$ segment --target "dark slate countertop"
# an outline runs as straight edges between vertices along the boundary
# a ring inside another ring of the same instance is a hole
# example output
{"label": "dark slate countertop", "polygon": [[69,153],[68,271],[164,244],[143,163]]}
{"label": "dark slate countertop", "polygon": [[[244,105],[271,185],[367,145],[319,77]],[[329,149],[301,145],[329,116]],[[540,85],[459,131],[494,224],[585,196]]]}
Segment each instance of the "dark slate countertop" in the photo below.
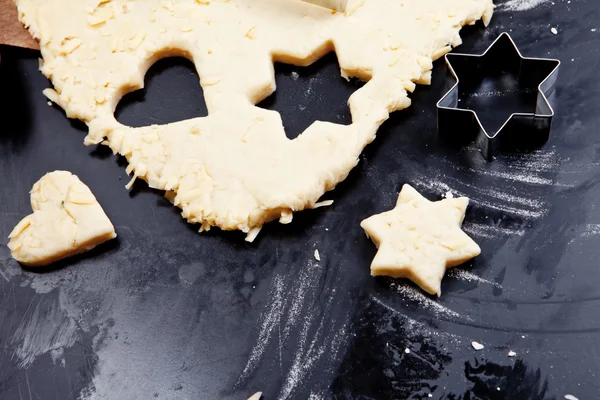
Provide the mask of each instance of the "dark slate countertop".
{"label": "dark slate countertop", "polygon": [[[336,200],[332,207],[298,213],[291,225],[268,224],[254,243],[245,243],[241,233],[197,233],[159,193],[138,181],[130,193],[125,190],[125,164],[104,148],[87,148],[82,144],[86,126],[67,119],[57,106],[50,107],[40,92],[50,84],[38,71],[37,54],[3,48],[0,69],[0,327],[0,399],[243,399],[261,389],[265,399],[563,399],[567,393],[582,399],[600,399],[600,81],[600,8],[595,0],[513,0],[500,3],[490,28],[465,28],[460,52],[480,53],[503,31],[510,33],[524,55],[558,58],[562,61],[555,102],[556,115],[550,140],[536,152],[502,155],[488,164],[472,146],[456,149],[440,141],[436,133],[436,102],[444,93],[445,66],[442,59],[434,64],[433,85],[416,89],[410,109],[392,114],[347,180],[324,198]],[[409,183],[433,201],[449,189],[466,194],[473,200],[463,227],[482,247],[482,256],[446,275],[440,299],[429,297],[407,282],[370,278],[368,267],[376,249],[358,225],[363,218],[391,208],[403,183]],[[9,256],[6,237],[18,221],[30,212],[29,189],[44,173],[57,169],[71,170],[90,186],[117,228],[119,238],[82,257],[70,260],[45,273],[25,271]],[[299,133],[315,119],[349,123],[346,99],[360,84],[341,80],[334,54],[307,68],[277,65],[277,94],[261,105],[281,112],[288,134]],[[201,91],[188,61],[170,60],[157,63],[148,74],[146,94],[129,94],[118,109],[118,119],[133,126],[169,122],[206,114]],[[471,346],[473,340],[485,346],[478,352]],[[315,248],[321,253],[320,263],[313,258]]]}

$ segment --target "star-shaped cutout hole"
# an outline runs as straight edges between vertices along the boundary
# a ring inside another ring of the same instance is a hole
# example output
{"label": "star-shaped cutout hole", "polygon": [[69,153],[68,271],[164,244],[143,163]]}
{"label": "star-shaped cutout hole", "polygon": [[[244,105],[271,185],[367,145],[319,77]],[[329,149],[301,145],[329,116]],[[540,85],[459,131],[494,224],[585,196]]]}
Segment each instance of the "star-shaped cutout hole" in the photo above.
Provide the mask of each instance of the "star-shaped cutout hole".
{"label": "star-shaped cutout hole", "polygon": [[430,202],[409,185],[404,185],[399,195],[396,206],[393,210],[370,217],[361,222],[361,226],[379,249],[371,265],[371,275],[376,276],[382,275],[397,278],[408,278],[428,293],[441,295],[441,282],[447,268],[459,265],[481,253],[480,248],[461,228],[468,204],[468,198],[450,198],[435,202]]}
{"label": "star-shaped cutout hole", "polygon": [[491,160],[500,150],[509,151],[531,150],[538,147],[547,141],[554,112],[547,99],[553,94],[560,62],[558,60],[523,57],[508,34],[503,32],[482,55],[457,54],[446,54],[446,61],[455,81],[454,87],[438,102],[438,128],[442,134],[453,140],[458,140],[462,143],[476,141],[485,157]]}
{"label": "star-shaped cutout hole", "polygon": [[289,64],[275,63],[275,75],[277,90],[257,105],[259,107],[279,112],[288,138],[293,140],[297,137],[316,121],[325,121],[346,125],[353,123],[347,99],[365,83],[357,79],[346,80],[340,76],[340,69],[335,52],[330,52],[311,65],[304,67],[299,67]]}

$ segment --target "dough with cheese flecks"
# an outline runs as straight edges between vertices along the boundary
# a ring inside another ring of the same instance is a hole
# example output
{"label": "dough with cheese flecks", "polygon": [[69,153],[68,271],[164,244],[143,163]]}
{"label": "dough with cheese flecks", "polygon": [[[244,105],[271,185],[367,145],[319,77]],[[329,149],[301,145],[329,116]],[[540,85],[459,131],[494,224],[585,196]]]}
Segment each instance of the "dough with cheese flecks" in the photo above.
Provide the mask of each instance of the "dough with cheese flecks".
{"label": "dough with cheese flecks", "polygon": [[362,221],[361,226],[379,249],[371,265],[371,275],[376,276],[382,275],[398,278],[408,278],[430,294],[441,295],[441,282],[447,268],[457,266],[480,254],[480,248],[461,228],[469,201],[466,197],[444,199],[433,203],[425,198],[409,185],[404,185],[399,195],[396,206],[393,210],[372,216]]}
{"label": "dough with cheese flecks", "polygon": [[[253,238],[264,223],[277,219],[289,224],[293,212],[312,207],[324,193],[346,178],[364,147],[374,139],[378,127],[389,117],[389,113],[410,106],[409,92],[414,91],[416,83],[429,84],[431,76],[432,62],[461,43],[460,28],[481,19],[487,24],[493,12],[493,0],[349,0],[345,13],[335,12],[298,0],[16,0],[21,20],[40,43],[43,60],[40,71],[52,81],[54,88],[44,91],[48,98],[64,108],[68,117],[80,119],[89,126],[86,145],[103,144],[127,158],[129,173],[148,182],[150,187],[167,191],[168,198],[182,210],[182,215],[191,223],[199,223],[202,231],[214,226],[227,230],[241,230]],[[306,67],[330,51],[336,52],[343,78],[357,77],[368,82],[348,99],[353,124],[345,125],[316,121],[294,140],[286,138],[280,115],[276,112],[259,108],[255,105],[275,91],[274,61]],[[114,117],[115,107],[124,94],[143,87],[145,73],[159,58],[184,55],[196,64],[209,116],[167,124],[135,128],[122,125]]]}
{"label": "dough with cheese flecks", "polygon": [[47,174],[34,184],[31,193],[31,205],[34,213],[24,218],[14,229],[10,235],[9,247],[13,257],[23,265],[32,266],[44,266],[65,258],[90,250],[98,245],[116,237],[114,227],[91,191],[78,177],[66,171],[55,171]]}

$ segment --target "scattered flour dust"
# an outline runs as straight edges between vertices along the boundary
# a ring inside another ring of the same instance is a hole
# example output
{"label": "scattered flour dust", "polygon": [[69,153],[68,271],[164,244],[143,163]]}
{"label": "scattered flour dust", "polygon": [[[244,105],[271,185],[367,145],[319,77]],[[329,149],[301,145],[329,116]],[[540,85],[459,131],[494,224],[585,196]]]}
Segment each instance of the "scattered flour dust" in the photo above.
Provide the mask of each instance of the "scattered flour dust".
{"label": "scattered flour dust", "polygon": [[371,300],[391,313],[396,317],[402,319],[408,328],[407,330],[413,334],[429,337],[442,337],[447,341],[457,344],[461,344],[463,340],[460,336],[446,332],[438,330],[429,326],[425,323],[413,319],[405,315],[390,305],[381,300],[375,296],[371,296]]}
{"label": "scattered flour dust", "polygon": [[260,331],[256,343],[251,352],[246,365],[241,374],[239,380],[243,380],[251,374],[262,359],[275,332],[279,325],[283,312],[283,291],[284,287],[282,277],[276,276],[270,293],[269,294],[270,302],[267,311],[263,313]]}
{"label": "scattered flour dust", "polygon": [[[582,238],[588,238],[595,237],[599,235],[600,235],[600,224],[585,224],[587,225],[583,226],[580,232],[579,237]],[[576,241],[577,238],[574,238],[569,241],[569,245]]]}
{"label": "scattered flour dust", "polygon": [[[412,176],[410,182],[417,190],[436,193],[443,198],[450,192],[456,197],[464,196],[469,198],[472,205],[476,207],[496,211],[525,220],[539,219],[547,214],[551,206],[547,199],[545,187],[572,187],[571,183],[559,182],[556,177],[561,167],[568,159],[562,158],[554,149],[550,149],[521,154],[507,154],[501,156],[505,162],[487,164],[476,168],[457,166],[444,159],[439,159],[450,168],[461,172],[463,176],[459,178],[453,174],[446,174],[443,167],[426,173],[416,168],[411,171]],[[490,179],[498,183],[481,185],[475,184],[483,179],[483,183]]]}
{"label": "scattered flour dust", "polygon": [[[315,261],[311,259],[299,272],[297,279],[284,280],[282,276],[276,276],[273,280],[269,296],[270,301],[262,315],[260,329],[254,346],[238,380],[239,385],[253,374],[265,358],[279,358],[280,368],[286,371],[282,388],[277,398],[282,399],[293,397],[294,390],[302,386],[303,380],[310,376],[321,362],[336,357],[341,346],[347,335],[348,315],[340,319],[331,319],[336,302],[336,289],[330,289],[330,294],[322,307],[323,313],[317,313],[321,290],[319,289],[325,270]],[[293,358],[289,366],[282,365],[282,349],[292,349]],[[273,346],[277,346],[277,350],[273,352]]]}
{"label": "scattered flour dust", "polygon": [[327,314],[324,313],[320,321],[316,334],[312,335],[310,333],[311,324],[307,321],[303,327],[298,347],[292,366],[285,379],[284,385],[278,398],[281,399],[287,399],[292,394],[293,390],[301,384],[304,378],[310,374],[316,362],[320,359],[327,353],[335,355],[340,348],[341,342],[346,335],[346,326],[343,326],[331,339],[320,345],[318,344],[326,333],[324,331],[324,321]]}
{"label": "scattered flour dust", "polygon": [[[433,180],[425,175],[419,176],[416,173],[411,180],[418,190],[425,188],[433,191],[445,193],[451,191],[455,197],[468,197],[471,203],[486,208],[525,218],[533,219],[537,219],[547,214],[548,210],[548,205],[542,200],[517,196],[504,192],[500,192],[494,189],[476,187],[463,181],[446,176],[445,179],[457,187],[463,186],[464,191],[456,188],[451,188],[448,183],[437,180]],[[474,193],[468,196],[467,191]]]}
{"label": "scattered flour dust", "polygon": [[516,228],[506,228],[498,226],[482,224],[470,222],[465,222],[462,227],[462,230],[469,234],[477,237],[488,238],[496,238],[504,236],[525,236],[525,230]]}
{"label": "scattered flour dust", "polygon": [[447,276],[462,280],[464,281],[482,283],[491,285],[498,288],[503,288],[500,284],[483,278],[471,272],[458,268],[452,268],[447,271]]}
{"label": "scattered flour dust", "polygon": [[471,172],[477,172],[486,175],[512,181],[536,185],[548,186],[553,184],[553,180],[540,176],[525,172],[518,172],[488,171],[479,171],[474,169],[470,169]]}
{"label": "scattered flour dust", "polygon": [[390,284],[390,288],[396,291],[409,300],[417,303],[426,309],[433,312],[438,316],[444,316],[457,319],[465,319],[469,320],[469,318],[458,313],[444,306],[438,302],[433,300],[421,292],[420,289],[415,288],[406,284],[399,284],[392,281]]}
{"label": "scattered flour dust", "polygon": [[543,176],[546,174],[555,174],[561,165],[567,160],[560,157],[558,153],[553,149],[549,150],[539,150],[524,154],[509,154],[501,156],[507,161],[507,164],[490,164],[487,169],[477,168],[468,168],[469,172],[482,174],[500,178],[511,181],[526,183],[534,185],[557,185],[558,183],[553,180],[554,176]]}
{"label": "scattered flour dust", "polygon": [[[445,179],[448,183],[433,179],[427,176],[415,174],[412,179],[413,184],[419,189],[425,188],[433,191],[446,193],[450,190],[455,197],[468,197],[470,203],[486,208],[529,219],[537,219],[542,217],[548,213],[548,205],[543,199],[519,196],[506,192],[502,192],[492,188],[483,188],[446,175]],[[454,186],[452,189],[450,185]]]}
{"label": "scattered flour dust", "polygon": [[543,5],[551,4],[551,0],[509,0],[496,7],[500,11],[525,11],[530,10],[536,7]]}
{"label": "scattered flour dust", "polygon": [[588,237],[600,235],[600,224],[587,224],[584,230],[581,235],[583,237]]}

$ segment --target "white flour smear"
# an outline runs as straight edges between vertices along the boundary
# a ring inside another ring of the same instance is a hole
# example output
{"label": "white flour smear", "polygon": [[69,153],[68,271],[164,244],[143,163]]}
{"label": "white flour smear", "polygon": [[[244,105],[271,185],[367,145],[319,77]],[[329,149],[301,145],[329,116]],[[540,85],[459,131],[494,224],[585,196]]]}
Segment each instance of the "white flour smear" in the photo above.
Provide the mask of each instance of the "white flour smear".
{"label": "white flour smear", "polygon": [[287,311],[287,319],[284,326],[283,333],[283,337],[287,338],[290,332],[293,327],[297,326],[300,318],[304,303],[305,298],[307,293],[310,280],[309,280],[306,275],[308,272],[306,268],[305,270],[301,272],[301,276],[298,287],[296,293],[296,298],[292,303]]}
{"label": "white flour smear", "polygon": [[[543,201],[509,194],[504,192],[501,192],[491,189],[487,190],[481,190],[482,193],[484,193],[490,197],[507,202],[513,204],[519,204],[530,208],[539,210],[543,210],[546,205]],[[472,185],[466,185],[466,186],[474,188]]]}
{"label": "white flour smear", "polygon": [[[335,357],[346,335],[348,316],[340,321],[332,320],[336,290],[332,288],[322,309],[317,305],[320,297],[319,283],[322,279],[323,269],[320,264],[311,259],[301,271],[299,277],[286,283],[281,275],[274,278],[270,295],[271,301],[262,315],[261,328],[249,358],[238,380],[238,385],[251,376],[263,359],[267,357],[267,350],[275,342],[279,349],[278,354],[281,364],[281,353],[284,348],[293,350],[293,360],[287,371],[278,399],[286,399],[292,397],[294,390],[302,385],[303,380],[311,375],[318,364],[326,358],[330,359]],[[300,332],[296,336],[293,332]]]}
{"label": "white flour smear", "polygon": [[505,205],[492,201],[482,200],[474,198],[470,198],[470,201],[475,204],[491,209],[526,218],[534,219],[538,219],[542,217],[547,214],[547,209],[539,210],[529,210]]}
{"label": "white flour smear", "polygon": [[379,299],[371,295],[371,300],[389,311],[393,313],[394,317],[402,319],[407,327],[407,331],[415,335],[421,335],[427,337],[442,337],[446,340],[459,344],[463,341],[460,336],[437,330],[426,325],[403,314],[391,306]]}
{"label": "white flour smear", "polygon": [[488,284],[498,288],[503,288],[500,284],[483,278],[471,272],[458,268],[452,268],[448,270],[446,275],[460,280],[471,282],[475,282],[479,283]]}
{"label": "white flour smear", "polygon": [[557,182],[556,177],[548,174],[555,174],[559,171],[560,167],[566,160],[560,158],[556,151],[552,150],[546,151],[540,150],[534,152],[518,155],[510,155],[504,156],[508,162],[503,170],[482,170],[468,169],[472,172],[517,182],[543,186],[571,186]]}
{"label": "white flour smear", "polygon": [[[475,186],[454,178],[447,178],[453,186],[462,186],[470,189],[471,192],[477,193],[478,197],[471,199],[474,203],[483,205],[492,208],[510,211],[515,214],[525,216],[529,216],[533,218],[540,217],[546,214],[548,210],[546,202],[540,199],[518,196],[492,189]],[[462,196],[467,196],[463,192]]]}
{"label": "white flour smear", "polygon": [[241,374],[239,380],[244,380],[253,372],[258,364],[262,359],[275,332],[279,326],[283,311],[283,290],[284,286],[282,277],[275,276],[273,286],[269,295],[270,303],[267,310],[262,316],[261,328],[255,345],[252,350],[246,365]]}
{"label": "white flour smear", "polygon": [[[545,215],[548,211],[546,205],[543,201],[536,199],[530,199],[501,192],[491,189],[479,188],[449,177],[445,177],[447,181],[452,181],[455,187],[450,187],[447,183],[423,176],[420,177],[415,174],[410,181],[418,188],[424,188],[442,193],[452,191],[455,197],[460,197],[462,196],[469,197],[470,203],[491,209],[526,218],[537,219]],[[456,186],[462,186],[473,189],[478,194],[469,196],[466,192],[456,188]]]}
{"label": "white flour smear", "polygon": [[[532,185],[533,190],[537,186],[551,186],[570,187],[571,185],[562,183],[557,181],[555,174],[566,172],[559,168],[566,160],[560,158],[555,150],[539,150],[527,154],[511,155],[501,155],[501,157],[507,160],[507,164],[499,163],[493,163],[488,165],[489,169],[479,168],[466,168],[455,165],[446,160],[441,160],[454,169],[467,172],[472,174],[483,175],[504,180],[511,182]],[[470,149],[473,151],[480,151],[477,149]]]}
{"label": "white flour smear", "polygon": [[542,185],[547,186],[555,184],[551,179],[545,178],[538,175],[534,175],[528,172],[522,172],[518,171],[514,172],[490,171],[470,169],[470,171],[490,176],[523,183],[538,185]]}
{"label": "white flour smear", "polygon": [[[345,324],[335,335],[330,336],[323,329],[324,320],[328,314],[327,310],[331,311],[331,300],[327,305],[323,316],[319,322],[317,332],[311,337],[309,331],[314,322],[313,317],[307,316],[305,324],[303,327],[292,366],[285,379],[284,384],[278,399],[287,399],[293,391],[296,388],[301,384],[302,380],[312,372],[314,366],[326,353],[330,356],[336,356],[341,344],[347,333]],[[310,343],[307,341],[312,337]]]}
{"label": "white flour smear", "polygon": [[[416,171],[417,181],[425,187],[435,190],[442,190],[448,187],[458,191],[458,195],[465,195],[459,191],[467,188],[473,202],[494,209],[527,218],[538,218],[546,214],[548,206],[535,191],[547,186],[572,187],[574,184],[558,182],[556,174],[564,172],[560,167],[566,160],[559,157],[555,150],[539,150],[530,153],[513,155],[500,155],[507,163],[492,163],[480,168],[466,168],[454,165],[450,161],[442,159],[449,167],[475,176],[458,179],[453,179],[440,173],[436,181],[430,182],[431,178],[423,175]],[[499,186],[512,185],[503,191],[495,190],[486,190],[482,187],[466,184],[476,180],[478,174],[491,177],[505,182]],[[480,198],[479,194],[488,199]],[[513,194],[519,192],[519,197]],[[477,197],[472,193],[478,193]]]}
{"label": "white flour smear", "polygon": [[[58,301],[51,305],[49,309],[44,309],[43,298],[35,296],[32,301],[13,337],[10,342],[16,347],[13,354],[19,361],[19,368],[26,368],[31,365],[38,356],[51,352],[52,357],[55,362],[62,358],[64,348],[69,348],[76,342],[77,336],[77,327],[75,321],[67,316],[60,308]],[[31,307],[35,307],[31,313],[30,312]],[[34,302],[38,304],[34,306]]]}
{"label": "white flour smear", "polygon": [[424,308],[432,312],[437,316],[446,316],[447,318],[462,319],[470,320],[469,317],[460,314],[448,308],[433,300],[421,292],[420,289],[415,288],[406,284],[399,284],[392,281],[390,284],[390,288],[401,294],[409,300],[417,303]]}
{"label": "white flour smear", "polygon": [[559,157],[555,150],[538,150],[529,153],[516,155],[510,155],[504,156],[509,160],[511,169],[518,169],[529,172],[555,172],[557,168],[563,161]]}
{"label": "white flour smear", "polygon": [[526,230],[515,228],[515,229],[500,227],[498,226],[481,224],[469,222],[465,222],[462,227],[463,231],[464,231],[473,236],[484,238],[497,238],[505,236],[524,236]]}
{"label": "white flour smear", "polygon": [[554,175],[564,161],[558,155],[554,150],[543,151],[539,150],[527,154],[509,155],[503,155],[507,162],[506,164],[490,164],[488,170],[484,169],[462,168],[451,165],[451,167],[471,174],[484,175],[504,180],[510,185],[504,189],[499,189],[499,187],[508,185],[493,185],[481,186],[469,183],[477,181],[476,177],[459,179],[439,173],[437,177],[433,178],[418,171],[413,171],[411,182],[418,188],[425,188],[441,194],[451,191],[456,196],[468,196],[472,204],[527,219],[537,219],[546,215],[549,210],[549,205],[544,199],[543,194],[539,193],[539,186],[560,186],[554,179]]}
{"label": "white flour smear", "polygon": [[[554,150],[548,151],[540,151],[519,155],[502,155],[501,157],[507,160],[506,165],[496,163],[489,165],[490,169],[476,168],[465,168],[451,164],[448,160],[446,163],[457,170],[461,170],[476,174],[490,176],[514,182],[519,182],[528,184],[545,186],[552,185],[557,185],[556,181],[544,175],[556,173],[560,165],[565,161],[560,159]],[[480,151],[477,149],[470,149],[473,151]]]}
{"label": "white flour smear", "polygon": [[39,274],[26,272],[27,275],[31,277],[30,287],[40,294],[48,293],[53,290],[60,287],[62,285],[71,285],[76,279],[76,273],[73,269],[67,268],[62,268],[64,269],[56,270],[49,274]]}
{"label": "white flour smear", "polygon": [[[0,262],[0,277],[8,283],[14,277],[22,273],[22,267],[11,257],[7,246],[0,245]],[[4,258],[2,253],[3,253],[4,248],[7,254]]]}
{"label": "white flour smear", "polygon": [[546,5],[551,4],[551,0],[510,0],[497,6],[497,11],[526,11],[542,5]]}
{"label": "white flour smear", "polygon": [[583,237],[588,237],[600,235],[600,224],[587,224],[582,234],[580,235]]}
{"label": "white flour smear", "polygon": [[[173,278],[177,276],[177,261],[190,254],[190,247],[170,237],[157,236],[143,230],[134,232],[144,246],[132,249],[125,254],[116,252],[110,262],[82,260],[76,265],[49,273],[35,274],[21,270],[17,263],[4,262],[7,251],[0,248],[0,263],[5,273],[14,267],[19,275],[10,282],[35,290],[31,303],[23,314],[23,320],[11,329],[12,335],[5,340],[15,363],[24,368],[43,357],[54,362],[55,368],[68,367],[74,349],[81,335],[93,337],[92,349],[94,357],[89,359],[88,367],[93,373],[92,382],[79,393],[71,393],[71,397],[83,400],[113,400],[117,391],[120,399],[152,399],[160,392],[160,399],[194,399],[203,398],[218,399],[228,383],[223,382],[215,387],[213,376],[199,376],[197,370],[227,368],[231,361],[222,357],[220,351],[222,343],[236,355],[248,350],[243,342],[236,339],[247,326],[237,318],[229,318],[236,310],[233,305],[241,298],[248,298],[235,287],[228,272],[216,268],[210,277],[211,285],[202,289],[207,291],[207,301],[199,302],[195,294]],[[227,316],[214,324],[192,324],[202,312],[214,315],[220,312]],[[134,234],[128,230],[118,228],[125,248]],[[282,299],[289,294],[282,291],[272,297]],[[169,258],[164,257],[163,248],[169,248]],[[138,273],[132,274],[138,265],[145,265]],[[156,312],[166,308],[177,312]],[[150,291],[156,292],[152,297],[145,294]],[[169,270],[173,273],[161,273]]]}

